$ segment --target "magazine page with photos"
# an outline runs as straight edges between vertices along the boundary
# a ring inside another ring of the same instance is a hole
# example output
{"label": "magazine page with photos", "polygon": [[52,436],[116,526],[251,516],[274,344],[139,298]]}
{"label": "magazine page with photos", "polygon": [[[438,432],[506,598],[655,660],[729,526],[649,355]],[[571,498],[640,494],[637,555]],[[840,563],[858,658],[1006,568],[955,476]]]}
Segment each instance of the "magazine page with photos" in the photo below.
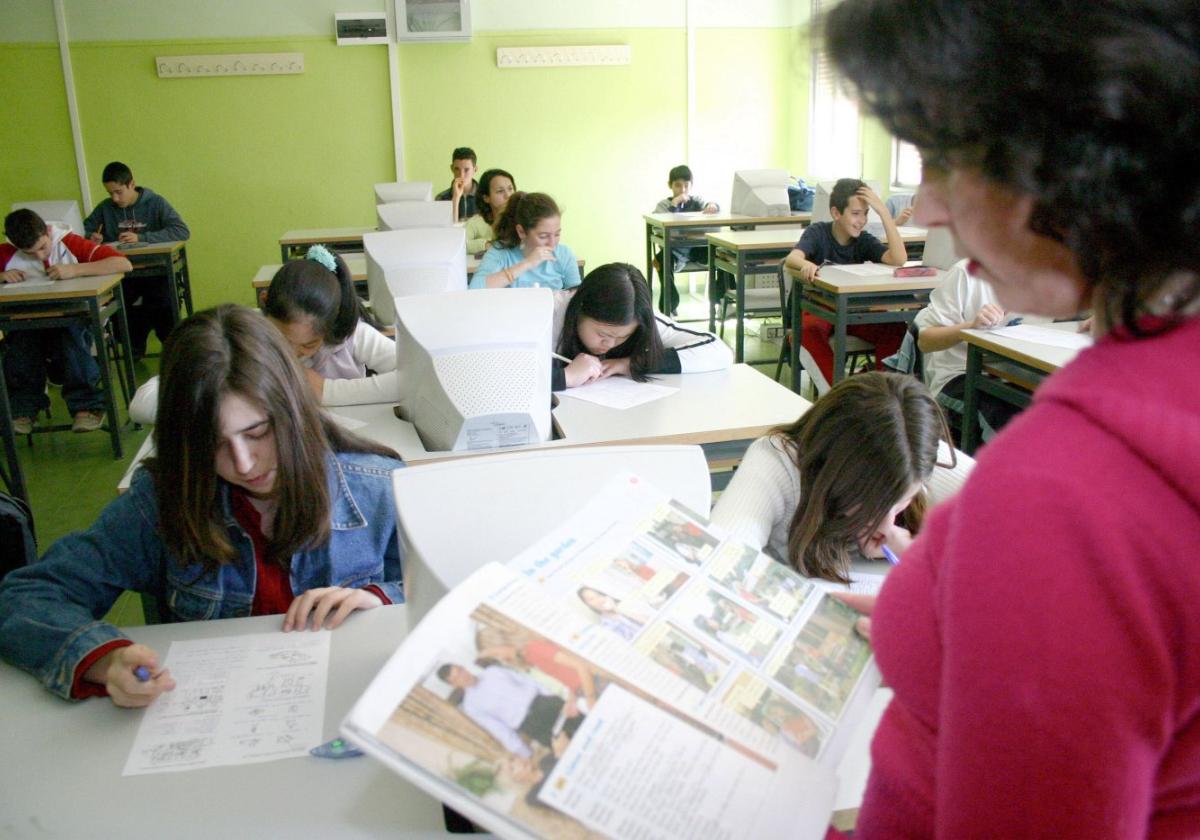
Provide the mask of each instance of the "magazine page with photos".
{"label": "magazine page with photos", "polygon": [[742,545],[722,542],[690,513],[632,476],[623,476],[567,523],[505,567],[490,563],[444,598],[409,636],[347,717],[342,732],[423,789],[503,837],[690,837],[823,836],[833,805],[838,744],[878,680],[865,644],[853,633],[853,614],[803,579]]}

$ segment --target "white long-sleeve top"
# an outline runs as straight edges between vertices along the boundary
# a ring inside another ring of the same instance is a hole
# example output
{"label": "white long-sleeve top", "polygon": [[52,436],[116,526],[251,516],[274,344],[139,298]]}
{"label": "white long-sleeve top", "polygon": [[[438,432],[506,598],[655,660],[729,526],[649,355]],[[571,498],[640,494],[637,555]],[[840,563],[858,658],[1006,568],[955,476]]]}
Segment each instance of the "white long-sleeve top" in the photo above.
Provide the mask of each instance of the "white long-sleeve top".
{"label": "white long-sleeve top", "polygon": [[[756,440],[748,449],[733,477],[713,508],[710,522],[783,563],[788,564],[788,530],[801,499],[800,475],[797,466],[777,436],[768,436]],[[960,489],[974,465],[972,457],[955,450],[956,466],[952,468],[935,467],[925,486],[931,507],[952,496]],[[937,461],[949,464],[951,449],[944,441],[939,443]]]}
{"label": "white long-sleeve top", "polygon": [[[354,360],[375,371],[379,375],[353,379],[325,379],[322,403],[329,406],[351,405],[394,402],[398,399],[397,359],[394,341],[363,322],[359,322],[352,337]],[[154,376],[138,388],[130,405],[130,418],[138,424],[154,424],[158,405],[159,376]],[[308,359],[301,361],[306,366],[311,366]]]}

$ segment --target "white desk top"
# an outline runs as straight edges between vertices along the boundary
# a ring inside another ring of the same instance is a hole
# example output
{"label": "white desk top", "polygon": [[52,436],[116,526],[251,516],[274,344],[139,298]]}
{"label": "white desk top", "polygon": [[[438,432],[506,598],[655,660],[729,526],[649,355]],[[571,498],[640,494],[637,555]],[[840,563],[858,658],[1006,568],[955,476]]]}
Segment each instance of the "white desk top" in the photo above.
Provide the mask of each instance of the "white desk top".
{"label": "white desk top", "polygon": [[[904,291],[927,292],[939,286],[947,272],[937,268],[937,275],[918,277],[895,277],[892,273],[876,276],[858,276],[842,266],[827,265],[820,268],[813,284],[817,287],[834,294],[849,294]],[[794,278],[796,272],[789,272]]]}
{"label": "white desk top", "polygon": [[279,245],[314,244],[329,242],[347,242],[360,241],[364,234],[376,231],[377,227],[371,226],[289,230],[282,235],[279,240]]}
{"label": "white desk top", "polygon": [[[969,329],[963,331],[964,338],[967,342],[1046,373],[1052,373],[1072,361],[1081,350],[1074,348],[1066,348],[996,335],[988,330]],[[1043,324],[1039,326],[1071,333],[1078,332],[1078,322],[1071,321],[1052,324]]]}
{"label": "white desk top", "polygon": [[186,247],[186,240],[177,240],[152,243],[140,242],[129,244],[114,242],[104,243],[121,251],[123,255],[130,257],[156,255],[171,253]]}
{"label": "white desk top", "polygon": [[329,412],[366,423],[356,433],[393,447],[407,463],[432,462],[480,454],[587,445],[624,444],[698,444],[755,439],[776,425],[792,422],[812,405],[806,400],[747,365],[740,364],[723,371],[655,377],[654,382],[679,388],[678,392],[668,397],[621,411],[561,395],[553,418],[564,437],[543,444],[467,453],[428,452],[411,424],[396,417],[390,404],[330,407]]}
{"label": "white desk top", "polygon": [[811,221],[812,213],[805,211],[795,211],[789,215],[779,216],[752,216],[721,211],[713,214],[705,214],[701,212],[671,213],[673,212],[644,214],[643,219],[653,227],[699,227],[729,225],[764,225],[803,224]]}
{"label": "white desk top", "polygon": [[[361,253],[342,254],[351,273],[352,281],[365,281],[367,277],[367,271],[365,255]],[[263,288],[268,287],[276,272],[282,267],[282,263],[263,264],[257,271],[252,281],[252,285],[257,288]]]}
{"label": "white desk top", "polygon": [[0,283],[0,305],[11,302],[48,301],[82,298],[99,297],[108,293],[123,277],[122,272],[117,274],[97,275],[77,277],[69,280],[57,280],[50,283],[36,282]]}
{"label": "white desk top", "polygon": [[[49,693],[31,676],[0,662],[0,727],[7,759],[0,763],[0,832],[6,835],[68,838],[112,836],[121,831],[113,821],[123,821],[133,832],[206,840],[216,837],[311,837],[348,838],[441,836],[441,805],[368,757],[333,761],[306,757],[256,764],[173,773],[125,777],[121,774],[142,716],[138,711],[118,709],[104,698],[69,704]],[[407,632],[406,606],[400,605],[354,614],[333,636],[323,735],[333,738],[344,715]],[[127,628],[130,638],[150,644],[165,656],[169,641],[271,631],[280,627],[280,616]]]}

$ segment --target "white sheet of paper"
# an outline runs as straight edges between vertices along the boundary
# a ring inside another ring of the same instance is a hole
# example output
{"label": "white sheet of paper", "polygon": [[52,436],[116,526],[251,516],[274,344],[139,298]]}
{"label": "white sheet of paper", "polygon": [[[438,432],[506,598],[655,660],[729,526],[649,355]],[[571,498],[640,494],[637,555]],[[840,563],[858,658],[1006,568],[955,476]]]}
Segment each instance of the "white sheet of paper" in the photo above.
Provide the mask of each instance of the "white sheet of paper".
{"label": "white sheet of paper", "polygon": [[838,265],[835,267],[840,271],[855,276],[868,277],[891,276],[894,272],[894,267],[885,264],[869,263],[862,264]]}
{"label": "white sheet of paper", "polygon": [[15,285],[18,288],[22,289],[47,287],[53,285],[55,281],[45,276],[33,276],[26,279],[17,284],[8,284],[7,288],[11,288]]}
{"label": "white sheet of paper", "polygon": [[590,383],[563,391],[563,395],[572,397],[616,409],[626,409],[662,398],[677,392],[678,388],[650,383],[639,383],[623,376],[615,376]]}
{"label": "white sheet of paper", "polygon": [[1084,349],[1090,347],[1094,341],[1089,334],[1075,332],[1071,330],[1026,324],[1019,324],[991,330],[989,334],[1041,344],[1069,349]]}
{"label": "white sheet of paper", "polygon": [[299,756],[322,742],[325,697],[330,648],[329,631],[288,633],[278,632],[176,642],[172,644],[163,663],[178,683],[173,691],[160,696],[145,713],[122,775],[134,775],[268,761]]}

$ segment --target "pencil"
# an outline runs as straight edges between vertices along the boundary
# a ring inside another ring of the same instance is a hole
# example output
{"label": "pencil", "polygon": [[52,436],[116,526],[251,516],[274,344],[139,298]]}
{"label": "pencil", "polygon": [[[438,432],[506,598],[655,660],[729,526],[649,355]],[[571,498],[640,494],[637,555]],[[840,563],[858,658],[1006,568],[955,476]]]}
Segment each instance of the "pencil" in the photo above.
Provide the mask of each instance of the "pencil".
{"label": "pencil", "polygon": [[560,354],[556,353],[551,353],[552,357],[567,364],[571,364],[572,360]]}

